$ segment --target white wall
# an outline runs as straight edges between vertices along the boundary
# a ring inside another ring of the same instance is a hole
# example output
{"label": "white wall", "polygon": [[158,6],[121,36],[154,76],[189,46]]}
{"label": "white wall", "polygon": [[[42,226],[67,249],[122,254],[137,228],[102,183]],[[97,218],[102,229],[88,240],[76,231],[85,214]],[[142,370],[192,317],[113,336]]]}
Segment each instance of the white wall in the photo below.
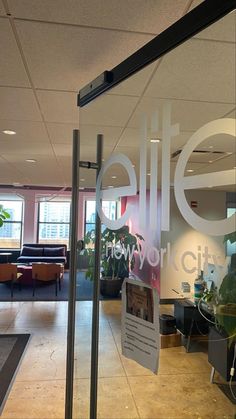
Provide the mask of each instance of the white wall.
{"label": "white wall", "polygon": [[[161,298],[176,298],[177,294],[172,289],[181,291],[181,282],[186,281],[190,283],[193,290],[193,283],[197,273],[190,274],[185,272],[180,263],[180,255],[189,250],[198,256],[199,250],[198,246],[201,246],[201,252],[203,252],[205,246],[208,246],[210,254],[214,254],[220,257],[219,262],[223,263],[225,256],[225,247],[222,236],[218,237],[205,235],[193,229],[183,218],[179,211],[175,201],[173,190],[171,190],[171,221],[170,232],[162,232],[161,239],[161,247],[165,248],[170,241],[173,252],[177,252],[176,256],[178,272],[175,269],[173,264],[168,266],[166,262],[161,271]],[[226,192],[206,190],[204,191],[196,190],[194,191],[189,191],[186,195],[188,202],[197,201],[198,208],[193,209],[197,214],[209,220],[220,219],[226,217]],[[197,263],[191,257],[187,257],[186,262],[187,268],[190,269]],[[209,263],[214,263],[213,261],[209,260]]]}

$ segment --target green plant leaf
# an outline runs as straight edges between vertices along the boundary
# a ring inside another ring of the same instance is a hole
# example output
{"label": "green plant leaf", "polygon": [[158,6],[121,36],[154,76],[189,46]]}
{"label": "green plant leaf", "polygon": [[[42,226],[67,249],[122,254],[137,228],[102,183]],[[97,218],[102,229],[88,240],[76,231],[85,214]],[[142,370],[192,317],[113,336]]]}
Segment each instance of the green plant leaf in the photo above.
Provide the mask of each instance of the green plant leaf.
{"label": "green plant leaf", "polygon": [[229,240],[232,245],[235,241],[236,243],[236,231],[231,233],[230,233],[224,236],[224,238],[223,242],[225,242]]}

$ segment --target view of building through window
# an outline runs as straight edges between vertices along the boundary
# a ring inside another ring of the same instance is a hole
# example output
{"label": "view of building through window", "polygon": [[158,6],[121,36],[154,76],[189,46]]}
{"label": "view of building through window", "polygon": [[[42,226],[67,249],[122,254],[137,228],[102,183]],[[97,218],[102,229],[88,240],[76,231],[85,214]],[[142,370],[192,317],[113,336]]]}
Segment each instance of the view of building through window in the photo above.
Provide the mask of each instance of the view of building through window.
{"label": "view of building through window", "polygon": [[[85,226],[84,230],[85,234],[90,231],[95,229],[96,206],[96,201],[94,200],[89,200],[85,201]],[[102,203],[103,211],[107,218],[113,220],[117,219],[117,201],[103,201]],[[104,224],[102,225],[102,232],[105,228]]]}
{"label": "view of building through window", "polygon": [[5,249],[12,249],[21,247],[22,226],[23,206],[23,202],[19,200],[17,201],[12,200],[8,201],[1,200],[0,203],[9,214],[10,218],[5,221],[3,225],[0,229],[0,248]]}
{"label": "view of building through window", "polygon": [[69,247],[70,221],[70,202],[66,201],[61,201],[57,202],[39,202],[39,211],[38,234],[38,243],[44,243],[67,244]]}
{"label": "view of building through window", "polygon": [[[231,244],[229,240],[227,242],[227,256],[231,256],[232,254],[236,253],[236,242],[232,243]],[[235,204],[232,204],[232,207],[228,207],[227,210],[227,217],[229,217],[233,215],[236,211],[236,207]]]}

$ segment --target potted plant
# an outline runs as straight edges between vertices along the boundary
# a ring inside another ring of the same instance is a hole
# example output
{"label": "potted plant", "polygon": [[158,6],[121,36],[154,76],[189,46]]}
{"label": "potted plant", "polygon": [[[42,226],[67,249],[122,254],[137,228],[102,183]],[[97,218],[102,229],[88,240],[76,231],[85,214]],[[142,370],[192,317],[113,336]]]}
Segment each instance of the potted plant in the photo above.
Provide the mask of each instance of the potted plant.
{"label": "potted plant", "polygon": [[[134,235],[129,232],[129,226],[124,226],[117,230],[104,229],[101,235],[101,274],[100,291],[102,295],[110,297],[116,297],[119,295],[124,278],[129,276],[129,271],[134,268],[135,260],[135,252],[140,245],[140,241],[144,240],[143,237],[137,234]],[[84,240],[85,247],[83,254],[88,257],[88,268],[86,274],[87,279],[93,280],[94,272],[94,255],[95,233],[93,229],[86,234]]]}
{"label": "potted plant", "polygon": [[5,221],[5,220],[10,218],[10,214],[4,209],[3,205],[0,205],[0,227],[2,227]]}
{"label": "potted plant", "polygon": [[[230,371],[233,361],[234,345],[236,345],[236,254],[231,255],[231,263],[228,272],[223,279],[218,291],[217,289],[210,291],[204,293],[203,299],[211,306],[214,313],[215,325],[210,328],[208,351],[208,360],[212,365],[221,375],[228,382],[230,378]],[[233,244],[236,240],[236,234],[235,232],[230,235],[225,236],[225,241],[229,239]],[[235,376],[232,378],[235,380]]]}

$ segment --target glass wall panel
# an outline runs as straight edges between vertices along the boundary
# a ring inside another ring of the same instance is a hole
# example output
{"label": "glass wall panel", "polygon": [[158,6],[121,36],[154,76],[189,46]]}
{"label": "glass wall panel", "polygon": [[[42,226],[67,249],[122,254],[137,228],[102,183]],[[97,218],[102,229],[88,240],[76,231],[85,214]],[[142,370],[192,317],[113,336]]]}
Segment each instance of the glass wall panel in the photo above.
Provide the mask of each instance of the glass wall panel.
{"label": "glass wall panel", "polygon": [[[233,399],[236,395],[235,385],[229,375],[229,370],[233,365],[236,325],[235,254],[227,257],[226,240],[235,241],[235,213],[227,212],[228,203],[235,194],[236,143],[235,138],[235,11],[223,18],[127,80],[90,103],[80,110],[81,159],[95,161],[96,135],[101,132],[104,136],[104,157],[102,184],[102,200],[121,200],[121,215],[119,223],[103,215],[102,222],[110,231],[102,234],[101,284],[105,282],[104,271],[107,267],[107,277],[140,280],[157,290],[160,301],[158,305],[159,314],[173,316],[177,326],[177,331],[174,325],[170,335],[160,334],[158,355],[160,363],[156,374],[121,353],[121,295],[118,291],[117,297],[101,296],[100,307],[100,331],[98,373],[98,418],[153,418],[233,417],[235,410]],[[80,301],[77,305],[74,417],[89,418],[91,317],[92,303]],[[95,175],[89,172],[85,178],[86,187],[95,187]],[[221,385],[210,382],[211,367],[215,368],[215,381]],[[121,264],[124,272],[120,276]],[[141,311],[135,316],[142,317]]]}

